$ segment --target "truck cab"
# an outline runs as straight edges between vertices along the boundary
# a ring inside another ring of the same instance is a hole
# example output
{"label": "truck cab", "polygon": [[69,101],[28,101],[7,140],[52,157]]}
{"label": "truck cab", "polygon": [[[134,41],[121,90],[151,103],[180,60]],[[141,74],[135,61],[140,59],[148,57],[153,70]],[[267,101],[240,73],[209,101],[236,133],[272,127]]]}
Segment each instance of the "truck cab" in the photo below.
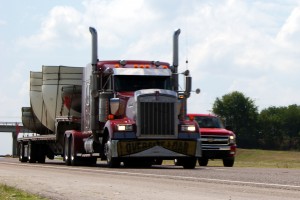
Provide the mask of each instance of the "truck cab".
{"label": "truck cab", "polygon": [[197,122],[199,126],[200,130],[202,146],[202,157],[198,159],[199,165],[202,166],[207,166],[209,159],[222,159],[224,167],[232,167],[234,164],[236,152],[236,135],[230,130],[223,125],[222,120],[218,116],[210,114],[188,114],[188,118],[193,121],[193,120]]}

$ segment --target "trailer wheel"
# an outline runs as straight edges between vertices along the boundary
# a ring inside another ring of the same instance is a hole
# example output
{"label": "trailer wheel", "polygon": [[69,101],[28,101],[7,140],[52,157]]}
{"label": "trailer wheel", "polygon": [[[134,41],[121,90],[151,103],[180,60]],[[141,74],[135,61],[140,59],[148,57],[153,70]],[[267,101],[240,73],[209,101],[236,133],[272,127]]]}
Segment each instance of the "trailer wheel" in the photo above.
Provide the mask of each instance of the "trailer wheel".
{"label": "trailer wheel", "polygon": [[28,159],[29,163],[35,163],[37,161],[36,158],[36,147],[34,143],[30,141],[29,140],[28,147]]}
{"label": "trailer wheel", "polygon": [[36,147],[38,147],[37,158],[37,162],[40,163],[45,163],[46,158],[45,151],[45,146],[42,144],[40,144]]}
{"label": "trailer wheel", "polygon": [[25,155],[25,149],[24,144],[25,143],[21,142],[19,144],[19,161],[22,162],[27,162],[28,160],[27,156],[26,158]]}
{"label": "trailer wheel", "polygon": [[69,166],[70,164],[71,166],[70,157],[70,146],[69,137],[68,139],[65,135],[64,142],[64,158],[65,164]]}
{"label": "trailer wheel", "polygon": [[108,167],[112,168],[116,168],[120,167],[120,160],[117,158],[112,157],[111,141],[111,140],[109,137],[107,141],[105,144],[104,149],[104,153],[106,157]]}

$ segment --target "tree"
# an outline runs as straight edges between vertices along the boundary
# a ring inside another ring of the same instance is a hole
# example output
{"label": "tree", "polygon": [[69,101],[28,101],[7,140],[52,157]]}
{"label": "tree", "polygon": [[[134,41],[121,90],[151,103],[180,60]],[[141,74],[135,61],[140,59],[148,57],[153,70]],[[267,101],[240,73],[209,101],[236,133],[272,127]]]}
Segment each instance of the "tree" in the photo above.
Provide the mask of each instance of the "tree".
{"label": "tree", "polygon": [[287,107],[270,107],[261,111],[259,118],[260,131],[259,138],[259,142],[262,148],[268,149],[283,150],[291,150],[291,149],[295,150],[300,149],[300,106],[295,105],[291,105]]}
{"label": "tree", "polygon": [[237,142],[240,147],[248,148],[252,148],[257,147],[257,140],[258,126],[257,128],[258,110],[256,105],[255,105],[253,100],[248,97],[246,97],[243,93],[236,91],[225,95],[221,98],[216,98],[212,109],[214,113],[225,119],[227,125],[231,126],[237,137]]}

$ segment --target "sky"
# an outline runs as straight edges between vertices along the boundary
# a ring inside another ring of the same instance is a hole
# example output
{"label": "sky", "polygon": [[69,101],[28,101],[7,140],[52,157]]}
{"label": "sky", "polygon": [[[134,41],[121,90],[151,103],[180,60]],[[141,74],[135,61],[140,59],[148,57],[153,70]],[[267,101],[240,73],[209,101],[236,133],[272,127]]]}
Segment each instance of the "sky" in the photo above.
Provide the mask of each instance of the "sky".
{"label": "sky", "polygon": [[[188,101],[188,112],[199,113],[207,113],[211,111],[214,101],[224,95],[237,90],[253,100],[259,111],[272,106],[287,106],[293,104],[300,104],[300,47],[300,0],[271,1],[249,0],[240,1],[236,0],[171,0],[51,0],[46,1],[32,0],[0,1],[0,90],[1,94],[0,103],[0,122],[10,122],[21,121],[21,107],[29,105],[29,77],[30,71],[41,71],[41,65],[47,65],[86,66],[91,60],[91,38],[88,28],[91,26],[96,28],[98,33],[98,56],[100,60],[118,59],[157,60],[172,63],[172,36],[175,30],[182,29],[179,38],[179,73],[189,69],[193,78],[193,90],[202,89],[200,94],[193,93]],[[0,155],[11,154],[11,133],[0,133]]]}

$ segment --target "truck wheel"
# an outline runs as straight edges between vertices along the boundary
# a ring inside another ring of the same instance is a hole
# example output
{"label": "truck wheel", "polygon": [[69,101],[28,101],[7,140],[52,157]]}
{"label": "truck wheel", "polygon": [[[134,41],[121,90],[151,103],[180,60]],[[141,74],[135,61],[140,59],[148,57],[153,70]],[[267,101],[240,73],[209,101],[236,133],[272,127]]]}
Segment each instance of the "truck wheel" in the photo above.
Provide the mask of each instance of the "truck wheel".
{"label": "truck wheel", "polygon": [[163,161],[163,159],[154,159],[153,164],[156,165],[162,165]]}
{"label": "truck wheel", "polygon": [[183,164],[182,164],[184,169],[194,169],[196,166],[197,159],[195,158],[186,158],[183,160]]}
{"label": "truck wheel", "polygon": [[223,163],[224,167],[233,167],[235,159],[233,158],[235,157],[230,157],[232,158],[227,158],[223,159]]}
{"label": "truck wheel", "polygon": [[108,167],[112,168],[116,168],[120,167],[120,162],[118,158],[116,158],[112,157],[111,141],[111,140],[109,137],[108,140],[105,144],[104,149],[104,153],[106,157]]}
{"label": "truck wheel", "polygon": [[75,140],[73,136],[72,139],[70,141],[71,145],[70,143],[70,152],[71,150],[70,155],[70,161],[72,166],[80,165],[79,164],[79,159],[76,155],[76,151]]}
{"label": "truck wheel", "polygon": [[19,144],[19,161],[22,162],[27,162],[28,160],[27,156],[26,158],[25,155],[25,151],[24,153],[25,150],[23,142],[22,142],[20,143]]}
{"label": "truck wheel", "polygon": [[65,137],[64,142],[64,158],[65,164],[69,166],[70,164],[71,166],[70,157],[70,151],[69,138]]}
{"label": "truck wheel", "polygon": [[198,158],[198,162],[200,166],[207,166],[208,162],[208,159],[206,158]]}
{"label": "truck wheel", "polygon": [[28,159],[29,163],[35,163],[37,161],[36,156],[36,148],[35,144],[30,141],[29,140],[28,147]]}

